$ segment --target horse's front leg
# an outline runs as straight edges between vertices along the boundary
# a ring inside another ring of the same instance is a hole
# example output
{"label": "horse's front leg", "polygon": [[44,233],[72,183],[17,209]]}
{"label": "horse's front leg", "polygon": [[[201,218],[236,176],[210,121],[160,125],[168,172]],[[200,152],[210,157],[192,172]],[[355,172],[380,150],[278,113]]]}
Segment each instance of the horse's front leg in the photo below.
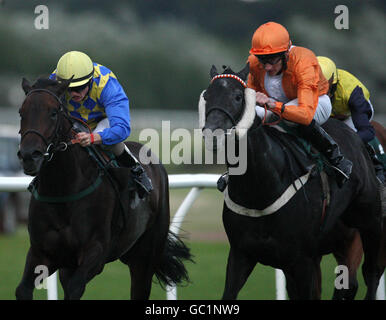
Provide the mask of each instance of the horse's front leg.
{"label": "horse's front leg", "polygon": [[85,290],[86,285],[94,276],[98,274],[103,270],[104,264],[103,248],[100,242],[96,241],[82,248],[78,257],[79,265],[77,268],[60,270],[60,279],[62,286],[64,290],[64,300],[79,300],[82,296]]}
{"label": "horse's front leg", "polygon": [[[16,290],[16,299],[21,300],[33,300],[33,291],[37,285],[41,285],[40,278],[43,280],[42,275],[46,271],[48,277],[50,275],[56,270],[53,266],[49,259],[39,254],[34,250],[30,248],[27,254],[26,262],[22,279]],[[41,269],[36,267],[41,266]]]}
{"label": "horse's front leg", "polygon": [[336,247],[333,253],[338,264],[339,265],[347,266],[349,273],[349,289],[343,289],[345,288],[339,289],[336,288],[335,287],[332,300],[354,300],[358,289],[357,272],[362,260],[363,253],[362,246],[359,234],[357,231],[352,231],[348,239],[340,245]]}
{"label": "horse's front leg", "polygon": [[250,274],[256,265],[256,261],[253,260],[239,250],[235,249],[231,247],[229,254],[228,259],[226,274],[226,279],[225,288],[222,299],[225,300],[235,300],[239,292],[245,283]]}
{"label": "horse's front leg", "polygon": [[286,278],[286,282],[288,295],[291,300],[303,300],[320,299],[320,292],[317,285],[321,282],[319,271],[320,270],[319,265],[320,261],[318,257],[314,259],[306,257],[300,257],[290,268],[286,268],[284,271]]}

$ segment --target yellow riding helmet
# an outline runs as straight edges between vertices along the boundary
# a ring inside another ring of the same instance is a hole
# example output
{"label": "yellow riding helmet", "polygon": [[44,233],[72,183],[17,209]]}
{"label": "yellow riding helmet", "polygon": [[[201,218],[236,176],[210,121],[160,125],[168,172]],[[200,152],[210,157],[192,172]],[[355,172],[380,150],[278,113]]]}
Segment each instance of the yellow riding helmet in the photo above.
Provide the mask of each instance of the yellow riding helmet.
{"label": "yellow riding helmet", "polygon": [[333,80],[332,84],[336,84],[338,80],[338,75],[336,66],[334,62],[330,59],[326,57],[322,56],[318,56],[317,58],[320,66],[322,70],[324,76],[328,81],[333,75]]}
{"label": "yellow riding helmet", "polygon": [[71,51],[64,54],[59,60],[57,65],[56,74],[57,79],[60,80],[62,79],[67,80],[73,76],[69,87],[76,87],[81,86],[87,83],[92,77],[94,72],[94,68],[93,63],[89,56],[82,52],[76,51]]}

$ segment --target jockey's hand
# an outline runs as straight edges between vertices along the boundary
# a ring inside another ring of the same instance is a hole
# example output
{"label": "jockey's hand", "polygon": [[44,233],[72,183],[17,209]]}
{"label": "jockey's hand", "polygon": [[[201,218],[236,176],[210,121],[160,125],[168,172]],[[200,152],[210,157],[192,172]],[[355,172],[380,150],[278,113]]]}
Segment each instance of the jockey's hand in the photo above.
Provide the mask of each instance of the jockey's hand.
{"label": "jockey's hand", "polygon": [[90,146],[92,144],[101,144],[102,142],[102,140],[99,134],[98,133],[94,133],[92,134],[84,132],[81,132],[76,135],[76,139],[82,147]]}
{"label": "jockey's hand", "polygon": [[265,104],[267,104],[268,108],[274,108],[275,106],[275,102],[266,95],[264,93],[260,92],[256,92],[256,104],[262,107],[264,107]]}

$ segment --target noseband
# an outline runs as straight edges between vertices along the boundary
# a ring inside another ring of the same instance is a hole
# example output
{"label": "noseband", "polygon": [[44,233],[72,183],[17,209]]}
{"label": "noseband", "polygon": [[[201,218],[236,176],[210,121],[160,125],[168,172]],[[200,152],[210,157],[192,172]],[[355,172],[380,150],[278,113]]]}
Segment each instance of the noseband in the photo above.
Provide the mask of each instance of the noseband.
{"label": "noseband", "polygon": [[[29,134],[34,134],[40,137],[43,141],[47,147],[46,151],[43,155],[49,162],[52,158],[55,151],[65,151],[69,145],[63,141],[59,142],[59,134],[61,127],[61,120],[58,115],[57,121],[56,119],[55,129],[52,135],[47,140],[44,135],[37,130],[32,129],[28,130],[22,134],[20,144],[24,138]],[[59,104],[59,114],[66,117],[64,110],[64,105],[62,100],[54,93],[46,89],[41,88],[37,89],[33,89],[27,93],[26,98],[34,93],[43,92],[47,93],[55,98]]]}
{"label": "noseband", "polygon": [[229,119],[232,123],[233,127],[231,128],[234,128],[237,124],[235,120],[231,114],[226,110],[224,108],[218,107],[214,107],[207,111],[205,115],[206,117],[207,118],[209,114],[213,111],[219,111],[225,114]]}

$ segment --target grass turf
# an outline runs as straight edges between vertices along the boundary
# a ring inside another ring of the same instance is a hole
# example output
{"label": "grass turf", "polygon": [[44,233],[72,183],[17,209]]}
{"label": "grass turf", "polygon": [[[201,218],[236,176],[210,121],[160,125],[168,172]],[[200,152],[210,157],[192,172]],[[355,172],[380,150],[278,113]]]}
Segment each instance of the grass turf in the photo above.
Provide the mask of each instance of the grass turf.
{"label": "grass turf", "polygon": [[[186,264],[192,282],[177,290],[178,299],[185,300],[196,299],[213,300],[220,299],[224,288],[226,261],[229,247],[226,242],[213,242],[191,241],[186,240],[195,258],[195,262]],[[0,300],[15,299],[14,292],[22,276],[26,254],[29,246],[28,235],[25,227],[20,227],[13,236],[0,236]],[[130,299],[130,275],[127,266],[118,261],[105,265],[104,271],[90,282],[82,299],[88,300],[111,299]],[[275,276],[272,268],[258,264],[239,295],[238,299],[253,300],[275,300]],[[323,277],[322,294],[322,299],[330,299],[332,295],[335,276],[334,270],[336,265],[335,261],[330,254],[324,258],[322,262]],[[167,297],[165,291],[155,282],[152,289],[151,299],[158,300],[163,300]],[[365,288],[361,272],[357,272],[360,287],[356,298],[363,298],[365,294]],[[46,299],[46,289],[35,290],[34,299]],[[63,299],[63,292],[59,283],[59,299]]]}

